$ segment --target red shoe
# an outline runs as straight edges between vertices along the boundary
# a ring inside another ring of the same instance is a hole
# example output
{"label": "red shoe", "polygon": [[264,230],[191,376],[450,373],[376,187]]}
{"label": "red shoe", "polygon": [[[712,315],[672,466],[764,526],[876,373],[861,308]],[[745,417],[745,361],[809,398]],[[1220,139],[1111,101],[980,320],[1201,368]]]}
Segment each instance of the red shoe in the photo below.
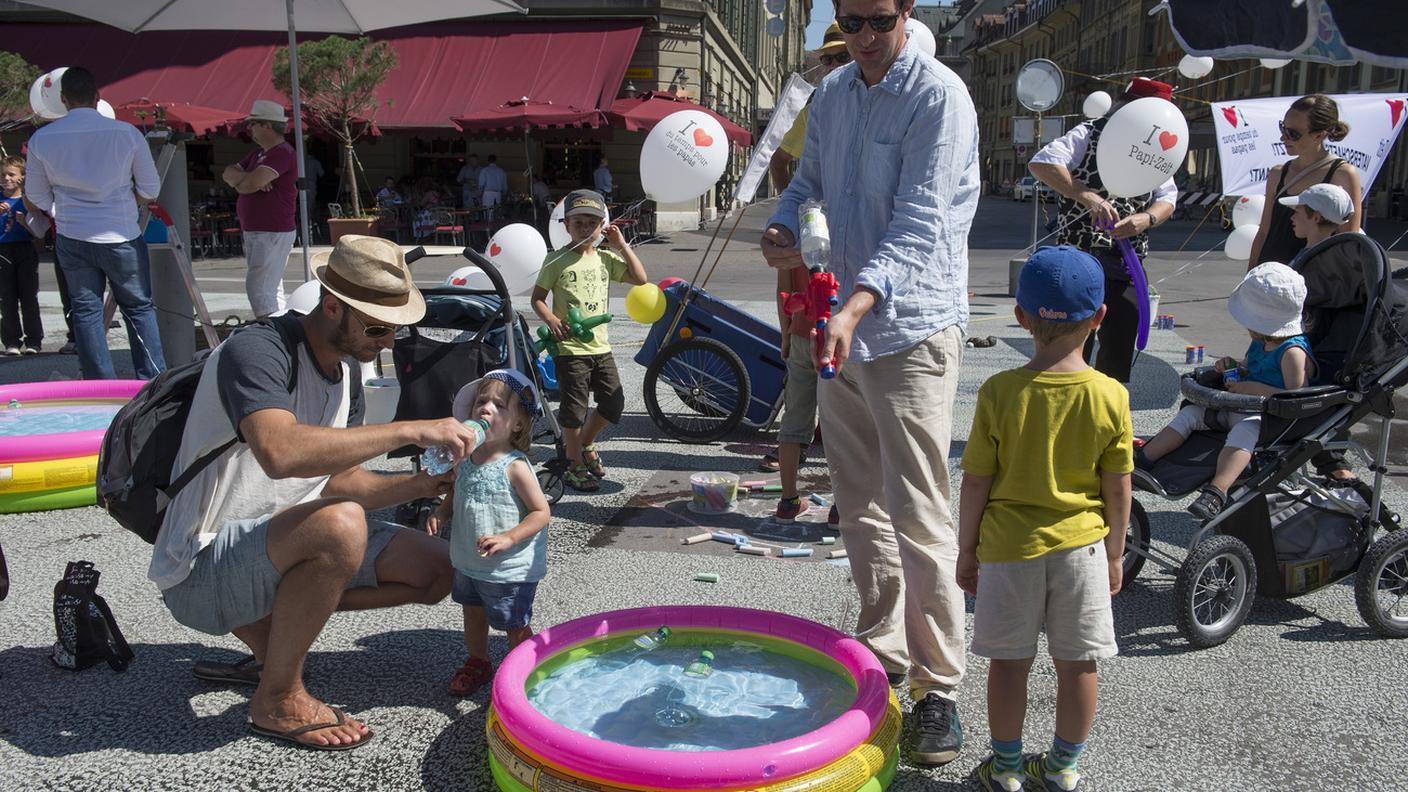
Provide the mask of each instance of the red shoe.
{"label": "red shoe", "polygon": [[774,517],[774,521],[788,523],[793,522],[797,516],[808,511],[808,504],[799,497],[790,498],[780,498]]}
{"label": "red shoe", "polygon": [[449,693],[454,696],[462,697],[471,695],[492,679],[493,669],[489,661],[474,657],[470,657],[453,675],[448,687]]}
{"label": "red shoe", "polygon": [[829,512],[827,521],[829,525],[834,527],[839,525],[839,513],[836,506],[832,505]]}

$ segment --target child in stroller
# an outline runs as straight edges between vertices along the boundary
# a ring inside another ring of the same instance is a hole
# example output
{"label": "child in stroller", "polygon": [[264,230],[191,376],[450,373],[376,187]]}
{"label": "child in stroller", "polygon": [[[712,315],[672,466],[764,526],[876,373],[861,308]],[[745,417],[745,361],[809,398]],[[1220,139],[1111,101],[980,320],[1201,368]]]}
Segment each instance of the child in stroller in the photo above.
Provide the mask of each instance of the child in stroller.
{"label": "child in stroller", "polygon": [[[1299,389],[1308,384],[1314,364],[1300,321],[1307,290],[1303,276],[1281,263],[1266,262],[1250,271],[1228,299],[1228,311],[1253,337],[1243,361],[1224,356],[1214,364],[1217,371],[1224,374],[1227,391],[1239,394],[1269,396],[1282,391]],[[1198,498],[1187,509],[1204,522],[1221,513],[1233,483],[1247,467],[1260,434],[1261,415],[1253,413],[1234,413],[1224,416],[1228,440],[1219,455],[1213,480],[1202,487]],[[1167,427],[1136,451],[1136,462],[1144,468],[1181,446],[1194,431],[1219,428],[1207,407],[1188,403]]]}

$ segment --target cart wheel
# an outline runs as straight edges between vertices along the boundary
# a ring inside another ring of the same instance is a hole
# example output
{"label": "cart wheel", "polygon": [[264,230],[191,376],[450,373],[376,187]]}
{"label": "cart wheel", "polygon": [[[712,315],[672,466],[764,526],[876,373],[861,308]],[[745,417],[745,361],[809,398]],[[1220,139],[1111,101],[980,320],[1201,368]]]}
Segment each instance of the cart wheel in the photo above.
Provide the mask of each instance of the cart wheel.
{"label": "cart wheel", "polygon": [[1146,553],[1150,543],[1150,528],[1147,514],[1142,506],[1137,500],[1131,499],[1131,513],[1130,522],[1127,528],[1124,553],[1122,561],[1123,570],[1122,590],[1139,575],[1146,560]]}
{"label": "cart wheel", "polygon": [[548,469],[540,469],[537,473],[537,480],[550,506],[556,504],[561,498],[565,491],[565,482],[561,473]]}
{"label": "cart wheel", "polygon": [[1209,648],[1225,642],[1245,621],[1254,599],[1256,587],[1256,568],[1250,549],[1236,537],[1218,535],[1199,543],[1188,556],[1178,573],[1174,587],[1177,629],[1194,647]]}
{"label": "cart wheel", "polygon": [[1365,621],[1381,635],[1396,638],[1408,637],[1408,529],[1400,529],[1381,538],[1371,546],[1358,567],[1355,583],[1355,597],[1358,610]]}
{"label": "cart wheel", "polygon": [[687,442],[702,443],[718,440],[736,427],[744,415],[750,396],[750,384],[741,360],[731,349],[712,339],[696,337],[672,344],[660,350],[647,368],[644,380],[644,396],[647,410],[655,424],[668,435]]}

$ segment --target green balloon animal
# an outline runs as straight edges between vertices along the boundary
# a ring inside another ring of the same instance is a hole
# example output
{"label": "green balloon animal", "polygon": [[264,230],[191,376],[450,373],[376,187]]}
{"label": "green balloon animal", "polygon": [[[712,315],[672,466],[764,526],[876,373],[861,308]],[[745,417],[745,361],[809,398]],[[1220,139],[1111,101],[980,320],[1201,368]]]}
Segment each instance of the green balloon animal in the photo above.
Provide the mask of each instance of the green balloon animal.
{"label": "green balloon animal", "polygon": [[[583,317],[579,308],[574,307],[569,310],[566,322],[571,338],[585,343],[589,343],[594,340],[594,328],[609,323],[613,318],[612,314],[606,313],[589,317]],[[554,358],[558,356],[558,342],[547,326],[543,325],[538,328],[539,341],[536,348],[540,354],[544,349]]]}

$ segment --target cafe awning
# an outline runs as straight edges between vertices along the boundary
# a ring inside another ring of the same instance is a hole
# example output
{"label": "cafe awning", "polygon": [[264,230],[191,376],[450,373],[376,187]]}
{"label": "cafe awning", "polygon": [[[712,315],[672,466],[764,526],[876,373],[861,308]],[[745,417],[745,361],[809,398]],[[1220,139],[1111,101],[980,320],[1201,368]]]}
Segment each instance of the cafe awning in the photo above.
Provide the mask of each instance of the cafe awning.
{"label": "cafe awning", "polygon": [[645,92],[636,97],[616,100],[611,106],[607,116],[611,124],[632,131],[648,131],[670,114],[683,110],[696,110],[704,112],[715,118],[723,128],[728,139],[740,147],[751,146],[752,138],[751,133],[723,116],[707,108],[666,92]]}

